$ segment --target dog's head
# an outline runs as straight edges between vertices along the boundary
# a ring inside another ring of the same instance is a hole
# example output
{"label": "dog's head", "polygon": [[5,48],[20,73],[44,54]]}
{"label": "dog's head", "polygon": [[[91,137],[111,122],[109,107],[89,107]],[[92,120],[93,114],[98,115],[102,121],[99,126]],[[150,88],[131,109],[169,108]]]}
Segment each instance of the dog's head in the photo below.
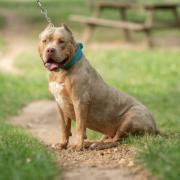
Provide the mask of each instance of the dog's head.
{"label": "dog's head", "polygon": [[40,34],[39,48],[39,52],[40,56],[41,57],[46,68],[51,71],[55,71],[63,66],[68,63],[73,56],[75,52],[76,48],[76,44],[73,37],[72,33],[69,29],[68,27],[63,24],[59,27],[54,27],[50,25]]}

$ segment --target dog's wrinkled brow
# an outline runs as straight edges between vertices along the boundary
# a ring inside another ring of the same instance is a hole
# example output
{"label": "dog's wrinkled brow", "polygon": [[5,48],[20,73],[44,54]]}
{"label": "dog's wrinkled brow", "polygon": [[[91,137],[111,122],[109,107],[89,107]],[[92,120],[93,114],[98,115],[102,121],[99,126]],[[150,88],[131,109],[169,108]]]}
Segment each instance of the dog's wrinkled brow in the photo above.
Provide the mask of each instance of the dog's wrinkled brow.
{"label": "dog's wrinkled brow", "polygon": [[51,36],[52,36],[55,31],[55,28],[51,28],[46,30],[45,30],[40,34],[40,38],[45,38]]}

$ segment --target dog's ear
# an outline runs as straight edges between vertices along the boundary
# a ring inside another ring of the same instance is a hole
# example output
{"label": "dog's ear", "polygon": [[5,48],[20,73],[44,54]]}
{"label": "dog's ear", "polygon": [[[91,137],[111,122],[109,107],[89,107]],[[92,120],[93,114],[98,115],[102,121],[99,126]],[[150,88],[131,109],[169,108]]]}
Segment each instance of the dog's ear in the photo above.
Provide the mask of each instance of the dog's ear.
{"label": "dog's ear", "polygon": [[76,45],[74,44],[76,44],[74,39],[73,34],[69,28],[64,24],[61,24],[61,28],[62,26],[70,35],[71,41],[74,46]]}
{"label": "dog's ear", "polygon": [[60,25],[71,34],[72,34],[71,30],[69,29],[67,25],[63,24]]}

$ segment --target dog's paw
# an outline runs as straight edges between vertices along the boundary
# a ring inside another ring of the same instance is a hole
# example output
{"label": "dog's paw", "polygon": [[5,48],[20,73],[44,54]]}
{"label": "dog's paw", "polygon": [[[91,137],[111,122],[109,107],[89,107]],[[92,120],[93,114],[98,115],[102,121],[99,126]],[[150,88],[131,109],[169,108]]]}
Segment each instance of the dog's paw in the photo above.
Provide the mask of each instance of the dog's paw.
{"label": "dog's paw", "polygon": [[95,150],[97,148],[98,144],[96,143],[92,143],[89,147],[90,150]]}
{"label": "dog's paw", "polygon": [[71,146],[71,150],[78,151],[83,151],[83,149],[84,149],[82,145],[75,145],[77,144]]}
{"label": "dog's paw", "polygon": [[67,143],[58,143],[56,144],[52,144],[51,147],[52,149],[57,150],[67,149]]}

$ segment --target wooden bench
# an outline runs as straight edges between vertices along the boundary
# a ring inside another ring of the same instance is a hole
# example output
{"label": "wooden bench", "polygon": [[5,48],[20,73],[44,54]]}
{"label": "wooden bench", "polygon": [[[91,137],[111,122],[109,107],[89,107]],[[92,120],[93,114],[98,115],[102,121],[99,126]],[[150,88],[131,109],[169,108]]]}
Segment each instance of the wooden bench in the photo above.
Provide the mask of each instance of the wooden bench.
{"label": "wooden bench", "polygon": [[125,21],[112,20],[100,18],[93,17],[89,17],[74,15],[73,14],[70,18],[71,21],[79,22],[86,25],[86,28],[84,36],[84,41],[88,43],[92,36],[92,32],[93,33],[95,27],[98,26],[106,27],[115,28],[121,29],[134,31],[138,32],[139,31],[143,31],[147,32],[149,31],[149,27],[146,27],[144,24],[131,22]]}
{"label": "wooden bench", "polygon": [[[157,3],[155,4],[140,4],[142,5],[129,3],[109,2],[105,1],[106,2],[96,3],[94,10],[94,17],[86,17],[82,16],[74,15],[70,17],[70,20],[74,21],[79,22],[86,25],[85,33],[84,34],[84,38],[85,42],[89,42],[92,36],[94,29],[99,26],[115,28],[122,29],[124,32],[127,41],[131,40],[130,32],[133,31],[140,32],[144,32],[146,36],[146,40],[149,47],[152,47],[152,41],[151,34],[152,30],[156,29],[175,28],[180,28],[180,17],[178,13],[178,8],[180,5],[180,3],[164,4]],[[169,10],[173,12],[175,19],[175,23],[158,23],[157,26],[154,22],[154,13],[158,10],[165,11]],[[127,10],[130,10],[128,9],[143,10],[146,14],[146,18],[144,22],[133,22],[128,21],[127,16]],[[121,17],[122,20],[113,20],[100,18],[100,13],[105,9],[110,9],[119,10]]]}

